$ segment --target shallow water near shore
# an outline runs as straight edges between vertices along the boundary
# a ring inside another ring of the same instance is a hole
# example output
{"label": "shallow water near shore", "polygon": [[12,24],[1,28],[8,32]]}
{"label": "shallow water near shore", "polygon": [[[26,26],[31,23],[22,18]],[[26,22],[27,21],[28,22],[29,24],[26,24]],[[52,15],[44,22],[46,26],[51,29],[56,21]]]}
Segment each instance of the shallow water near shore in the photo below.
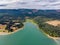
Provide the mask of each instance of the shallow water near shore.
{"label": "shallow water near shore", "polygon": [[24,28],[21,30],[9,35],[1,35],[0,38],[0,45],[58,45],[60,44],[56,44],[58,43],[52,39],[47,37],[43,32],[38,29],[38,26],[30,22],[25,22],[24,24]]}

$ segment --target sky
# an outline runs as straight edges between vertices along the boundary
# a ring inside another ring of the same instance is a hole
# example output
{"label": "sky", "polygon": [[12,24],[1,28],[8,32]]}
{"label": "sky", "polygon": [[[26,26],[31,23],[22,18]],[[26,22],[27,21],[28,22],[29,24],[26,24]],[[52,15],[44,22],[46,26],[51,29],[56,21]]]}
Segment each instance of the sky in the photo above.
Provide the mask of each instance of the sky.
{"label": "sky", "polygon": [[20,9],[24,8],[25,9],[60,9],[60,0],[0,0],[0,9]]}

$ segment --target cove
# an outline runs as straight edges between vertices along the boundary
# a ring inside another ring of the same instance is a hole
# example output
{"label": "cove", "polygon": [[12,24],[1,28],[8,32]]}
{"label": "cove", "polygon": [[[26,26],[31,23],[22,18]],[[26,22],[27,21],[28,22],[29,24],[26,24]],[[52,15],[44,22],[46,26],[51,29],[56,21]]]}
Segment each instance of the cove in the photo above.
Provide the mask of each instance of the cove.
{"label": "cove", "polygon": [[54,40],[49,38],[39,29],[37,28],[39,27],[31,22],[25,22],[24,24],[24,28],[21,30],[13,34],[9,35],[3,35],[5,36],[1,35],[0,38],[0,45],[57,45],[57,44]]}

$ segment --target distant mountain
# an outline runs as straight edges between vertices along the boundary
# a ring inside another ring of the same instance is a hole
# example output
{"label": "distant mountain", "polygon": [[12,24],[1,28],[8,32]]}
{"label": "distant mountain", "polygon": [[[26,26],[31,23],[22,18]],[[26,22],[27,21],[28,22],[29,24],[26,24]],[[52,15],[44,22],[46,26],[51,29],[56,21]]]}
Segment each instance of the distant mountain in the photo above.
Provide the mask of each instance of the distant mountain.
{"label": "distant mountain", "polygon": [[15,16],[19,16],[23,17],[28,16],[32,17],[39,16],[43,16],[47,17],[52,18],[60,19],[60,11],[58,10],[43,10],[31,9],[0,9],[0,13],[1,17],[3,15],[8,15]]}

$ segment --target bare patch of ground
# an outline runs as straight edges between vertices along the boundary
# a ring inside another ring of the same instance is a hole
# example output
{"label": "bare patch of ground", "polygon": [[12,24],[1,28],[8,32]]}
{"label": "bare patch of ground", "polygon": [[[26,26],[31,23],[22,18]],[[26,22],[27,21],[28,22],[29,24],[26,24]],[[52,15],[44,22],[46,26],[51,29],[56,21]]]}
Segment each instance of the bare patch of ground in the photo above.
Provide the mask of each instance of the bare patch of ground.
{"label": "bare patch of ground", "polygon": [[51,20],[53,21],[49,21],[45,22],[51,25],[56,26],[60,25],[60,20]]}

